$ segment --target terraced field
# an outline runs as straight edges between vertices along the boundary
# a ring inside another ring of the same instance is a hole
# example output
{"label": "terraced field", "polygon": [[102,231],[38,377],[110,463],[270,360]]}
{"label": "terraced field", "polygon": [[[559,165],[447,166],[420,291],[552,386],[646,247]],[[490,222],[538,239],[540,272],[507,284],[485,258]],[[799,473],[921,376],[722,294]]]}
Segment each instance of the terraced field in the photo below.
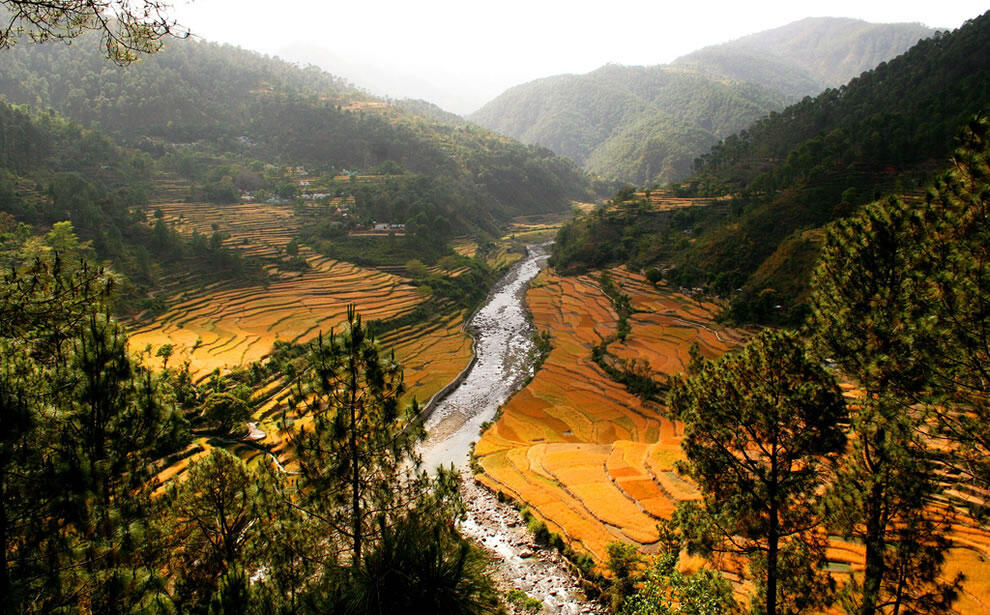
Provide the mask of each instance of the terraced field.
{"label": "terraced field", "polygon": [[148,344],[155,348],[170,342],[176,348],[177,363],[190,358],[192,373],[202,376],[217,368],[229,368],[262,358],[270,351],[275,340],[303,342],[343,321],[347,304],[355,304],[365,320],[387,319],[402,315],[415,308],[423,299],[407,281],[392,274],[331,260],[309,253],[310,269],[293,277],[266,284],[237,285],[219,284],[198,289],[185,290],[167,299],[169,310],[164,314],[134,329],[131,338],[133,347],[141,348]]}
{"label": "terraced field", "polygon": [[[701,497],[695,486],[678,475],[674,464],[683,458],[680,443],[682,424],[661,418],[658,407],[643,402],[615,383],[591,359],[592,348],[616,334],[618,317],[592,275],[571,278],[543,272],[526,295],[537,329],[552,333],[553,350],[533,380],[504,406],[500,419],[484,432],[474,451],[483,472],[477,477],[482,483],[521,502],[575,548],[587,551],[599,561],[606,559],[605,546],[616,538],[638,545],[643,552],[652,552],[658,539],[655,522],[670,516],[678,502]],[[625,342],[611,341],[607,351],[619,359],[644,361],[656,375],[684,372],[694,341],[705,356],[715,357],[745,342],[746,332],[721,328],[712,320],[716,306],[662,288],[657,290],[641,276],[620,268],[609,271],[615,284],[630,297],[634,313],[627,317],[632,329]],[[959,515],[950,535],[955,547],[949,551],[945,574],[948,578],[960,571],[968,575],[955,610],[961,613],[990,612],[990,532],[965,515]],[[830,566],[839,581],[863,569],[863,546],[832,538],[829,545]],[[727,559],[721,564],[729,579],[738,579],[738,563]],[[862,393],[850,384],[843,384],[844,393],[852,403]],[[949,494],[958,504],[973,494]]]}
{"label": "terraced field", "polygon": [[181,202],[159,203],[155,207],[161,210],[165,222],[184,235],[191,235],[194,231],[209,238],[216,231],[228,236],[223,245],[237,249],[247,256],[266,258],[275,258],[282,255],[286,246],[298,231],[303,220],[295,214],[293,206],[262,203],[238,203],[223,205]]}
{"label": "terraced field", "polygon": [[711,197],[678,197],[666,192],[660,191],[651,191],[648,196],[645,192],[638,192],[634,195],[639,198],[647,199],[656,211],[666,211],[678,209],[686,207],[705,206],[721,202],[723,203],[728,201],[730,197],[709,198]]}
{"label": "terraced field", "polygon": [[[222,206],[179,202],[156,204],[166,221],[184,235],[196,232],[209,236],[216,230],[226,235],[225,245],[271,263],[268,283],[220,282],[204,285],[166,271],[163,295],[168,311],[153,318],[140,315],[130,322],[132,348],[138,350],[150,346],[153,352],[165,344],[173,344],[172,366],[188,361],[195,380],[204,378],[215,369],[225,370],[261,359],[271,352],[275,341],[304,342],[344,322],[347,306],[353,303],[365,321],[389,319],[404,316],[424,301],[424,296],[400,274],[329,259],[301,246],[298,253],[310,266],[302,271],[279,269],[278,261],[302,223],[291,206],[245,203]],[[403,366],[408,400],[414,397],[423,404],[468,366],[471,358],[471,339],[462,329],[464,314],[452,305],[440,304],[428,320],[388,332],[379,339],[384,349],[392,349]],[[181,474],[192,460],[214,445],[230,449],[249,461],[266,454],[260,447],[268,448],[287,462],[277,425],[291,392],[279,373],[259,387],[254,396],[256,430],[245,442],[199,438],[179,461],[161,471],[158,479],[165,481]],[[443,275],[458,275],[464,271],[456,270]],[[158,358],[148,360],[158,366]]]}
{"label": "terraced field", "polygon": [[[269,353],[275,340],[304,342],[342,322],[347,304],[355,304],[365,321],[384,320],[404,315],[415,308],[424,298],[399,274],[329,259],[301,246],[298,253],[310,266],[302,272],[279,268],[277,263],[307,217],[297,215],[295,206],[258,203],[238,203],[220,206],[200,203],[174,202],[155,204],[167,224],[186,236],[196,232],[209,237],[215,231],[225,236],[224,245],[268,262],[268,284],[220,283],[199,287],[179,277],[166,275],[164,297],[168,312],[152,319],[138,317],[132,324],[132,347],[139,349],[149,345],[154,349],[168,343],[174,346],[173,366],[189,359],[191,370],[198,379],[217,369],[229,368],[257,360]],[[387,347],[395,346],[406,367],[406,378],[412,392],[422,401],[453,378],[470,360],[470,339],[460,330],[462,315],[450,313],[438,315],[418,328],[394,331],[383,341]],[[464,271],[458,270],[442,274],[455,277]]]}
{"label": "terraced field", "polygon": [[[680,457],[680,425],[661,417],[658,406],[647,405],[613,381],[591,359],[591,348],[616,335],[618,316],[592,276],[561,277],[545,272],[535,281],[527,297],[537,328],[551,331],[554,348],[533,381],[507,403],[499,420],[485,432],[474,451],[484,471],[479,480],[524,502],[553,529],[601,560],[608,543],[619,538],[634,543],[649,551],[657,541],[656,520],[669,516],[677,500],[698,497],[695,489],[675,475],[672,463]],[[622,358],[643,358],[657,373],[672,374],[683,370],[691,343],[697,341],[705,356],[716,356],[744,339],[741,332],[714,329],[711,317],[714,307],[680,294],[656,290],[640,276],[618,268],[612,272],[613,279],[631,299],[635,309],[644,311],[630,316],[632,331],[623,345],[615,341],[608,349]]]}

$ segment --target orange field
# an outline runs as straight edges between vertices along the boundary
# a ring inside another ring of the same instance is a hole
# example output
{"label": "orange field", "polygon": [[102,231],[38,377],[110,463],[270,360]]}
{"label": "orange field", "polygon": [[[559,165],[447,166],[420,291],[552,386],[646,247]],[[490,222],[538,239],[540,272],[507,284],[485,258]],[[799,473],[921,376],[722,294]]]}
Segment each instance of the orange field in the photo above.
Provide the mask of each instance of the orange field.
{"label": "orange field", "polygon": [[[403,366],[406,389],[405,401],[410,402],[415,397],[422,405],[457,376],[471,360],[471,340],[461,328],[463,320],[459,313],[444,315],[440,314],[426,322],[389,332],[380,338],[381,346],[387,350],[394,349],[397,358]],[[293,391],[289,383],[280,375],[276,375],[256,390],[252,398],[254,407],[253,422],[263,435],[255,441],[211,441],[206,438],[198,438],[188,451],[190,455],[161,471],[156,478],[162,483],[180,476],[191,462],[212,446],[221,446],[240,456],[249,463],[260,460],[265,453],[258,447],[267,447],[288,469],[292,468],[291,454],[286,451],[284,437],[278,430],[283,412],[289,408],[288,403]],[[306,417],[296,423],[297,427],[304,427],[311,419]]]}
{"label": "orange field", "polygon": [[225,246],[238,249],[247,256],[266,257],[279,256],[301,225],[292,205],[275,205],[263,203],[239,203],[220,205],[197,203],[176,202],[158,204],[154,207],[162,211],[164,221],[175,228],[180,234],[191,235],[194,231],[209,238],[216,231],[229,236],[224,242]]}
{"label": "orange field", "polygon": [[[224,282],[198,287],[177,276],[165,274],[166,313],[153,318],[139,316],[129,323],[131,349],[138,351],[150,346],[152,353],[148,363],[161,367],[153,352],[166,343],[175,348],[169,366],[177,366],[188,360],[195,379],[202,379],[215,369],[225,370],[261,359],[270,353],[275,341],[304,342],[344,322],[347,305],[354,304],[365,321],[389,319],[407,314],[425,299],[406,279],[392,273],[325,258],[302,246],[298,252],[311,266],[303,272],[279,270],[273,266],[266,284]],[[424,322],[387,332],[379,340],[384,350],[394,350],[404,370],[407,402],[414,397],[423,404],[452,380],[471,362],[471,339],[462,329],[465,313],[442,303],[436,313]],[[270,259],[279,257],[300,226],[292,207],[252,203],[217,206],[192,203],[164,203],[154,206],[162,209],[163,218],[181,233],[211,235],[214,229],[229,235],[224,244],[250,255]],[[188,456],[159,473],[158,478],[164,482],[182,474],[190,461],[212,446],[224,446],[250,462],[263,454],[258,445],[270,447],[285,461],[277,425],[291,392],[281,375],[275,375],[254,393],[256,436],[253,442],[225,442],[199,438],[188,451]],[[462,269],[442,274],[459,275]]]}
{"label": "orange field", "polygon": [[[601,560],[607,544],[617,538],[633,542],[648,552],[657,540],[656,519],[668,517],[678,499],[697,497],[696,491],[673,473],[673,462],[679,458],[680,425],[661,417],[658,407],[649,407],[612,380],[591,359],[591,348],[616,334],[618,317],[592,277],[560,277],[545,271],[533,284],[527,296],[537,329],[551,331],[554,348],[533,381],[506,404],[499,420],[483,434],[475,450],[484,472],[479,478],[489,486],[519,498],[554,529]],[[655,290],[643,277],[618,268],[612,272],[613,279],[631,299],[635,309],[644,311],[629,317],[632,330],[625,343],[613,342],[608,350],[621,359],[642,359],[661,375],[682,372],[692,342],[697,341],[705,356],[716,356],[744,339],[743,332],[718,329],[712,323],[713,305],[698,302],[681,294]]]}
{"label": "orange field", "polygon": [[276,339],[293,342],[305,341],[341,322],[348,304],[355,304],[365,320],[393,318],[413,309],[422,299],[406,281],[391,274],[328,259],[309,253],[310,269],[298,276],[262,285],[218,285],[179,293],[168,300],[169,311],[133,329],[131,337],[132,347],[139,349],[149,344],[154,348],[170,342],[176,348],[174,364],[190,358],[192,373],[201,376],[217,368],[229,368],[259,359],[268,353]]}
{"label": "orange field", "polygon": [[[618,539],[638,545],[644,553],[653,551],[657,540],[656,522],[670,517],[677,502],[701,497],[696,487],[676,473],[673,465],[684,456],[680,448],[681,424],[660,417],[660,407],[651,407],[614,382],[591,359],[592,347],[615,335],[617,316],[593,276],[562,277],[546,271],[537,278],[526,295],[537,329],[552,333],[553,350],[534,379],[505,405],[497,422],[484,432],[474,451],[484,472],[476,478],[487,486],[517,499],[576,549],[585,550],[603,562],[607,543]],[[703,355],[711,358],[745,342],[746,332],[719,327],[712,318],[717,306],[663,288],[655,289],[641,276],[619,268],[609,271],[615,284],[629,297],[636,312],[628,317],[632,329],[625,342],[612,341],[607,349],[615,358],[645,361],[656,374],[672,374],[684,371],[692,342],[697,342]],[[951,535],[956,547],[949,552],[946,575],[962,570],[968,577],[956,607],[960,613],[987,612],[990,601],[990,533],[961,518]],[[862,570],[863,547],[833,538],[828,551],[832,569],[837,576]],[[850,399],[860,393],[848,383],[842,387]]]}

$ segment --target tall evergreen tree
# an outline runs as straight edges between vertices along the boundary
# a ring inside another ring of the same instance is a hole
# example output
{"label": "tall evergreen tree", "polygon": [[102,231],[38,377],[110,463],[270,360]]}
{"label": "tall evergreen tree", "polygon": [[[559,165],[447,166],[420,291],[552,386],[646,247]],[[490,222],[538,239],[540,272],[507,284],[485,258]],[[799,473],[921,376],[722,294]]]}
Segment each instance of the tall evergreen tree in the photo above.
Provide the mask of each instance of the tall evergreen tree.
{"label": "tall evergreen tree", "polygon": [[821,544],[813,539],[812,531],[819,525],[818,498],[826,477],[826,459],[840,452],[846,441],[841,425],[845,416],[844,402],[832,378],[806,355],[802,343],[791,334],[764,330],[737,354],[702,364],[696,374],[676,379],[668,399],[672,409],[686,424],[683,448],[688,460],[678,469],[698,483],[703,495],[704,508],[689,506],[679,512],[694,545],[708,552],[728,552],[748,555],[760,589],[753,606],[769,615],[818,608],[828,592],[800,595],[791,588],[811,576],[823,580]]}
{"label": "tall evergreen tree", "polygon": [[[935,397],[929,408],[937,414],[940,435],[955,445],[952,463],[979,489],[990,489],[990,266],[990,118],[984,115],[971,121],[963,133],[961,147],[955,152],[953,168],[934,183],[921,209],[925,230],[920,238],[918,271],[923,292],[913,298],[923,311],[924,322],[931,330],[925,349],[926,383]],[[976,514],[985,520],[989,511],[983,506],[973,508]]]}
{"label": "tall evergreen tree", "polygon": [[352,566],[359,567],[366,546],[381,520],[392,521],[428,483],[424,476],[417,474],[418,458],[414,447],[425,435],[416,402],[401,409],[399,402],[404,389],[402,371],[393,354],[384,355],[352,306],[348,308],[346,326],[342,332],[319,337],[312,343],[306,371],[300,377],[295,406],[299,415],[312,415],[312,425],[292,432],[290,437],[299,465],[302,506],[326,525],[330,535],[344,537]]}
{"label": "tall evergreen tree", "polygon": [[[855,577],[846,587],[843,603],[847,611],[869,615],[889,609],[911,608],[929,612],[945,612],[952,600],[954,584],[938,582],[946,542],[940,538],[949,523],[931,504],[940,487],[933,471],[937,466],[921,435],[926,422],[924,410],[916,406],[917,392],[924,390],[928,369],[925,348],[930,345],[931,329],[922,298],[926,283],[917,268],[918,245],[925,228],[918,212],[894,197],[865,207],[859,214],[830,227],[813,282],[811,326],[821,354],[834,360],[841,370],[856,380],[864,391],[861,402],[851,407],[851,425],[856,437],[847,452],[829,498],[832,526],[844,535],[861,539],[865,547],[865,568],[861,581]],[[903,565],[912,558],[917,565]]]}
{"label": "tall evergreen tree", "polygon": [[101,272],[83,267],[66,270],[57,256],[53,261],[39,260],[21,269],[11,269],[0,282],[0,492],[0,556],[0,613],[46,613],[73,603],[79,579],[79,559],[73,522],[79,519],[71,505],[74,481],[66,481],[64,458],[56,453],[60,444],[59,417],[63,395],[58,383],[65,382],[61,374],[67,369],[71,336],[94,304],[101,305],[106,288]]}
{"label": "tall evergreen tree", "polygon": [[152,459],[182,442],[181,424],[160,404],[156,381],[149,372],[133,366],[120,329],[107,315],[108,280],[102,272],[83,265],[66,269],[57,257],[8,274],[0,285],[0,345],[4,350],[0,364],[0,419],[3,423],[3,437],[0,441],[0,485],[4,492],[0,514],[4,560],[0,582],[11,589],[3,594],[3,608],[16,612],[47,612],[75,605],[100,613],[127,612],[155,591],[156,573],[135,556],[148,507],[145,470]]}
{"label": "tall evergreen tree", "polygon": [[192,463],[182,481],[170,488],[160,509],[170,545],[169,552],[169,569],[176,583],[176,602],[187,606],[205,603],[226,583],[236,587],[238,577],[244,573],[252,574],[260,567],[264,551],[262,538],[267,492],[260,474],[247,468],[241,459],[222,449],[212,449],[206,456]]}

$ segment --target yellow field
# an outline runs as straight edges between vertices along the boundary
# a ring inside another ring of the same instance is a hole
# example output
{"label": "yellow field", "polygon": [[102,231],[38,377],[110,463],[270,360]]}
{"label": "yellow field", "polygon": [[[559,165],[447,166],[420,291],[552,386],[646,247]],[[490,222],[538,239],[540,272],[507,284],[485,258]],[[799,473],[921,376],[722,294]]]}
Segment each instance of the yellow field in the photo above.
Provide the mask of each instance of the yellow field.
{"label": "yellow field", "polygon": [[[304,342],[343,323],[348,305],[354,305],[365,321],[389,319],[407,314],[426,299],[405,278],[385,271],[332,260],[300,246],[299,254],[311,266],[302,272],[272,270],[267,284],[217,283],[196,287],[177,276],[166,276],[166,313],[151,319],[139,315],[129,323],[131,348],[139,351],[150,345],[153,355],[145,360],[160,368],[153,352],[166,343],[175,346],[169,366],[177,366],[188,360],[193,377],[200,380],[217,368],[223,371],[261,359],[270,353],[275,341]],[[423,404],[452,380],[471,362],[471,339],[462,329],[465,314],[460,310],[441,304],[434,315],[425,321],[386,333],[379,340],[384,350],[393,350],[403,367],[406,388],[405,401],[416,399]],[[164,219],[184,235],[196,232],[209,236],[214,229],[230,235],[224,245],[261,258],[279,258],[301,224],[291,207],[252,203],[218,206],[189,203],[164,203],[154,206],[161,208]],[[282,461],[290,464],[277,426],[291,393],[282,375],[276,375],[257,389],[253,397],[255,423],[264,436],[253,442],[221,442],[200,438],[187,452],[191,454],[157,474],[162,482],[183,474],[190,461],[212,446],[223,446],[251,462],[263,456],[259,446],[269,446]],[[436,272],[455,277],[464,270]]]}
{"label": "yellow field", "polygon": [[300,219],[295,215],[293,206],[258,203],[237,203],[224,205],[179,202],[158,204],[154,207],[162,211],[164,221],[173,226],[180,234],[191,235],[194,231],[209,238],[215,230],[229,236],[224,242],[225,246],[238,249],[247,256],[266,257],[275,257],[282,254],[287,244],[300,228]]}
{"label": "yellow field", "polygon": [[218,285],[181,293],[169,299],[169,311],[133,329],[131,337],[132,348],[140,349],[150,344],[153,349],[170,342],[175,348],[174,365],[190,359],[192,373],[200,377],[216,368],[230,368],[257,360],[269,353],[275,340],[304,342],[342,322],[348,304],[355,304],[365,320],[393,318],[411,310],[423,300],[407,281],[390,274],[324,258],[309,253],[310,269],[298,276],[264,285]]}
{"label": "yellow field", "polygon": [[[677,500],[697,496],[696,491],[673,474],[673,461],[680,457],[679,425],[660,417],[659,408],[649,407],[612,380],[590,359],[592,347],[615,335],[617,316],[592,276],[562,277],[544,271],[526,295],[537,329],[551,331],[554,348],[533,381],[506,404],[499,420],[483,434],[475,450],[484,472],[480,479],[494,488],[519,498],[554,529],[602,560],[607,543],[618,538],[634,543],[648,551],[657,540],[656,520],[669,516]],[[744,338],[742,332],[717,329],[710,319],[715,307],[672,292],[655,290],[644,278],[621,269],[612,270],[613,280],[629,295],[635,308],[646,312],[629,317],[632,331],[624,345],[614,341],[608,349],[620,358],[638,358],[646,361],[661,374],[679,373],[687,362],[690,343],[698,341],[705,356],[716,356]]]}
{"label": "yellow field", "polygon": [[[483,470],[479,481],[520,501],[577,550],[586,550],[600,562],[606,558],[605,546],[617,538],[637,545],[647,554],[655,548],[657,520],[669,518],[678,502],[701,498],[697,487],[676,473],[674,463],[684,458],[680,446],[682,425],[662,418],[657,407],[650,407],[611,380],[591,359],[592,347],[615,334],[617,317],[593,276],[561,277],[546,271],[535,280],[526,296],[537,328],[552,333],[553,350],[533,380],[506,404],[498,421],[484,432],[474,451]],[[703,355],[713,358],[745,342],[746,332],[718,327],[712,317],[718,307],[663,288],[656,289],[640,275],[618,268],[610,271],[613,281],[628,296],[637,312],[628,317],[632,329],[625,343],[613,341],[607,350],[620,359],[645,361],[657,375],[684,372],[692,343],[697,342]],[[959,613],[983,612],[990,603],[990,533],[963,517],[950,533],[955,546],[948,555],[947,576],[961,570],[968,576],[956,607]],[[828,554],[838,580],[863,569],[863,547],[832,538]],[[734,580],[739,562],[725,561],[723,573]],[[846,383],[843,391],[850,400],[860,392]],[[736,586],[746,592],[746,584]]]}

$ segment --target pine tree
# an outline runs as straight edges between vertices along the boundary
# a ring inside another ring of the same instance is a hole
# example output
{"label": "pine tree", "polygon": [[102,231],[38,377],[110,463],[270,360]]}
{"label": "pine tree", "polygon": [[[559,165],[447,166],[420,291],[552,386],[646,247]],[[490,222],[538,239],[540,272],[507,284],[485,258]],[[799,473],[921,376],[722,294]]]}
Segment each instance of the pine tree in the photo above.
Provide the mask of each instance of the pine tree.
{"label": "pine tree", "polygon": [[237,585],[237,578],[247,572],[250,577],[260,566],[265,548],[262,538],[268,491],[263,488],[264,481],[258,473],[246,467],[241,459],[222,449],[212,449],[206,456],[192,463],[180,483],[171,486],[159,509],[169,545],[169,569],[177,583],[176,600],[181,604],[193,605],[204,603],[227,582]]}
{"label": "pine tree", "polygon": [[429,484],[424,475],[417,474],[418,460],[415,447],[425,434],[415,402],[400,409],[400,397],[404,391],[402,370],[392,355],[383,355],[353,307],[348,307],[345,330],[325,337],[321,334],[311,345],[307,368],[300,378],[296,399],[298,415],[312,415],[312,426],[291,432],[290,439],[299,464],[302,507],[327,527],[325,534],[343,537],[353,566],[360,566],[365,545],[375,534],[380,519],[390,523]]}
{"label": "pine tree", "polygon": [[[928,377],[926,383],[934,397],[928,408],[936,414],[940,435],[955,445],[951,462],[978,489],[990,489],[990,266],[990,119],[983,115],[970,122],[963,134],[961,147],[955,152],[953,168],[934,183],[921,210],[925,229],[920,241],[917,270],[924,291],[914,298],[930,331],[923,349]],[[981,518],[987,518],[988,509],[978,506],[972,510]]]}
{"label": "pine tree", "polygon": [[[842,461],[828,500],[831,526],[841,534],[860,539],[865,547],[865,568],[861,581],[854,578],[844,590],[843,604],[847,611],[869,615],[892,606],[944,613],[952,599],[953,585],[937,581],[946,545],[941,537],[949,522],[931,503],[940,486],[933,473],[936,463],[921,435],[926,424],[925,409],[915,404],[928,379],[929,363],[926,350],[931,344],[930,319],[926,318],[927,307],[918,298],[924,296],[926,283],[917,268],[918,246],[926,227],[918,212],[894,197],[865,207],[859,214],[830,227],[813,281],[811,326],[820,353],[833,360],[843,372],[856,380],[863,390],[862,399],[851,407],[851,426],[855,437]],[[903,566],[906,554],[914,552],[922,566]]]}
{"label": "pine tree", "polygon": [[106,287],[101,272],[84,267],[66,270],[57,256],[53,261],[37,260],[28,267],[10,270],[0,282],[0,493],[0,551],[3,555],[0,571],[0,613],[47,613],[72,603],[79,582],[77,549],[72,537],[75,531],[66,514],[72,510],[71,482],[66,483],[62,457],[53,454],[60,442],[58,411],[61,406],[62,392],[57,385],[68,362],[69,339],[92,305],[101,303]]}
{"label": "pine tree", "polygon": [[155,592],[156,574],[137,557],[148,506],[145,471],[150,460],[182,444],[182,426],[161,404],[156,380],[147,371],[132,366],[121,329],[106,316],[109,281],[103,273],[84,264],[66,270],[57,256],[51,261],[37,261],[28,268],[11,271],[0,284],[0,417],[3,427],[0,439],[0,534],[4,556],[0,583],[8,587],[0,604],[10,612],[46,612],[84,604],[88,610],[109,613],[128,610]]}
{"label": "pine tree", "polygon": [[[682,445],[687,459],[678,469],[698,483],[703,495],[704,509],[691,505],[678,512],[693,546],[708,553],[727,552],[749,556],[751,570],[758,575],[759,595],[755,596],[753,605],[769,615],[818,607],[827,591],[803,597],[789,590],[795,582],[817,577],[825,588],[820,542],[813,540],[813,530],[819,525],[818,496],[827,474],[825,460],[841,451],[846,441],[841,427],[845,414],[843,400],[832,378],[805,354],[804,346],[788,333],[763,331],[738,354],[726,356],[717,361],[703,363],[695,374],[676,379],[668,401],[674,413],[687,424]],[[788,562],[788,576],[780,574]]]}

